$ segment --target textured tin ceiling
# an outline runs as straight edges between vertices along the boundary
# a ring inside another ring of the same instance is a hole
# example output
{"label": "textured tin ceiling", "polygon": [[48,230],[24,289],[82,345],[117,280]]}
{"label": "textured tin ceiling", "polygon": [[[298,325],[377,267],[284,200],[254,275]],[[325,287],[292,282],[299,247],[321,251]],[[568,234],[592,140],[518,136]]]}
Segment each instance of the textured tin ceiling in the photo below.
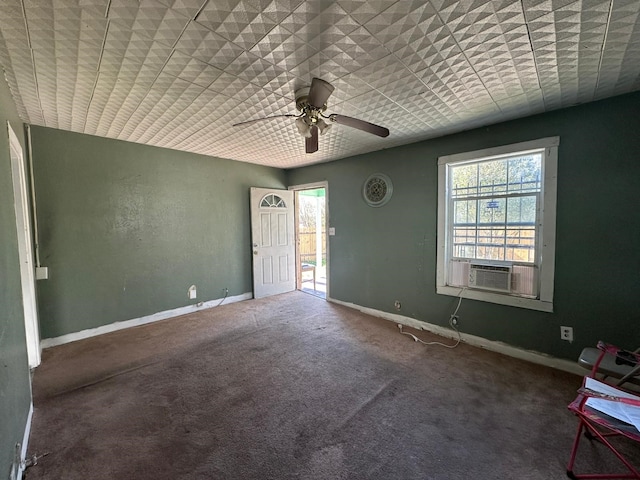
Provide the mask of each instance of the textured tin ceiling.
{"label": "textured tin ceiling", "polygon": [[[436,0],[427,1],[393,0],[0,0],[0,61],[22,119],[28,123],[283,168],[336,159],[633,91],[640,89],[640,0],[524,0],[520,1]],[[327,111],[359,118],[390,128],[391,136],[381,138],[338,124],[320,139],[319,152],[307,155],[292,118],[279,118],[234,128],[232,124],[264,116],[295,113],[294,92],[317,76],[336,86]]]}

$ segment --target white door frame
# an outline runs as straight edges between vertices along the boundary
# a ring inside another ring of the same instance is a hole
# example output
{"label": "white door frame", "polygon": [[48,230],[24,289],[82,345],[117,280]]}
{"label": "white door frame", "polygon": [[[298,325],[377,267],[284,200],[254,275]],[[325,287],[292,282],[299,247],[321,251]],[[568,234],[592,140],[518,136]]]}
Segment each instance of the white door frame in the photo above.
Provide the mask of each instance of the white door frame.
{"label": "white door frame", "polygon": [[8,121],[7,123],[9,140],[14,198],[21,281],[26,340],[29,364],[31,368],[37,367],[41,361],[41,350],[35,288],[35,270],[32,243],[32,230],[28,189],[26,179],[23,147]]}
{"label": "white door frame", "polygon": [[[330,242],[329,236],[330,228],[329,195],[329,188],[328,181],[317,182],[290,186],[287,188],[294,191],[294,193],[301,190],[307,190],[317,188],[325,188],[325,224],[326,265],[326,300],[330,299]],[[298,260],[299,256],[298,239],[298,207],[296,204],[295,217],[296,247],[296,269],[299,263]],[[301,272],[296,271],[296,279]]]}
{"label": "white door frame", "polygon": [[[296,287],[295,272],[295,258],[294,193],[284,189],[251,187],[250,192],[253,277],[253,290],[254,298],[259,298],[294,291]],[[277,196],[279,200],[278,206],[265,206],[261,205],[263,199],[268,201],[270,196]]]}

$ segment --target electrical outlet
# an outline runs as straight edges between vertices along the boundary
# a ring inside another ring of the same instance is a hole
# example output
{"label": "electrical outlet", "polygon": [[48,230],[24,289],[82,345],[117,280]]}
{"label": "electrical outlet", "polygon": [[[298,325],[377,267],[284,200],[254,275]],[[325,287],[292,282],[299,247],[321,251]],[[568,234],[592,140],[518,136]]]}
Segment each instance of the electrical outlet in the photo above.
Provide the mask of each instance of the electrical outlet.
{"label": "electrical outlet", "polygon": [[566,341],[573,342],[574,337],[573,334],[573,327],[566,326],[562,326],[560,327],[561,333],[561,339]]}
{"label": "electrical outlet", "polygon": [[197,297],[197,292],[196,287],[195,285],[191,285],[188,290],[188,298],[191,299],[196,299]]}
{"label": "electrical outlet", "polygon": [[402,306],[401,307],[401,302],[398,300],[397,299],[394,303],[395,309],[397,310],[401,310]]}
{"label": "electrical outlet", "polygon": [[453,315],[450,317],[450,321],[453,326],[457,326],[459,322],[459,317],[457,315]]}

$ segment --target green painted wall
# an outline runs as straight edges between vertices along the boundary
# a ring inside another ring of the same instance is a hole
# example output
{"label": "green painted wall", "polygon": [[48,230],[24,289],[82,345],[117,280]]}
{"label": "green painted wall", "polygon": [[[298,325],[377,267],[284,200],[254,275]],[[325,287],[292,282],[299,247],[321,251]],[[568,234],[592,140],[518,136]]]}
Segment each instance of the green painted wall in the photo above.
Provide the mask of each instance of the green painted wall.
{"label": "green painted wall", "polygon": [[[395,314],[394,300],[402,301],[401,314],[445,327],[458,299],[435,294],[437,215],[437,160],[440,156],[552,136],[560,135],[554,313],[550,314],[464,299],[459,313],[462,331],[489,339],[574,360],[584,345],[594,345],[599,338],[631,348],[640,347],[640,311],[637,304],[640,291],[640,201],[640,92],[607,100],[504,123],[410,145],[287,172],[289,185],[328,180],[330,225],[336,228],[336,236],[330,239],[330,297]],[[369,208],[362,199],[361,192],[365,179],[374,171],[390,175],[394,186],[393,198],[382,208]],[[574,326],[575,342],[570,344],[559,339],[560,325]]]}
{"label": "green painted wall", "polygon": [[7,121],[24,145],[23,125],[19,118],[3,76],[0,80],[0,478],[7,478],[14,458],[15,445],[22,442],[31,401],[31,388],[25,337],[25,329],[23,312],[16,226]]}
{"label": "green painted wall", "polygon": [[[32,136],[39,230],[41,264],[50,268],[50,279],[37,284],[42,338],[49,338],[223,297],[225,287],[231,296],[252,291],[249,192],[251,186],[284,188],[285,174],[282,170],[40,127],[32,127]],[[197,285],[198,299],[189,301],[186,290],[193,284]]]}

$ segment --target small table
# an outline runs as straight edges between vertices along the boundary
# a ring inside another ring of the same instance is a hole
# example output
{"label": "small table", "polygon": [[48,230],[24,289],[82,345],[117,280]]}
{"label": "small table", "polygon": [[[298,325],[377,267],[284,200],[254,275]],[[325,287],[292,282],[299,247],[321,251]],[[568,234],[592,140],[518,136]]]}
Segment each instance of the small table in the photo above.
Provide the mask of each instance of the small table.
{"label": "small table", "polygon": [[301,263],[301,272],[313,271],[312,272],[313,276],[313,280],[314,290],[316,290],[316,266],[312,264],[306,263]]}

